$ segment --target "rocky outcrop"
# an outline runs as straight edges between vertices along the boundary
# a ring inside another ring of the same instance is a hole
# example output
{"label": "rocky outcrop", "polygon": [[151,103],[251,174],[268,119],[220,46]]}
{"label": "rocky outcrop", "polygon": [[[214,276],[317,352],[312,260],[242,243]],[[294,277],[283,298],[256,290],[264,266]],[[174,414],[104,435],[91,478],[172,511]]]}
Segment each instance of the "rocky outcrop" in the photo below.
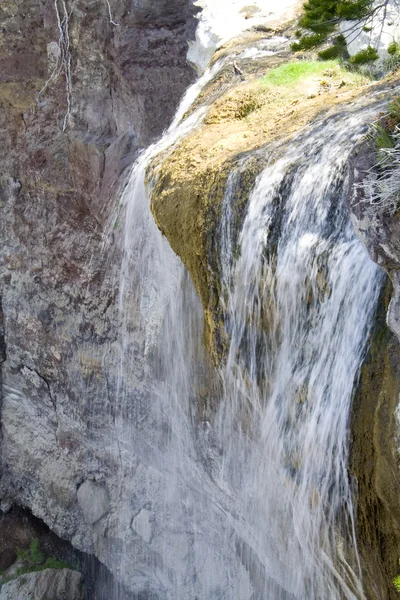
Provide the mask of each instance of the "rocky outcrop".
{"label": "rocky outcrop", "polygon": [[[271,158],[276,140],[289,139],[318,117],[321,111],[331,110],[332,114],[351,99],[355,101],[364,91],[365,80],[343,71],[338,67],[325,69],[319,75],[306,73],[289,85],[282,84],[278,79],[268,78],[269,71],[288,62],[288,42],[276,37],[273,31],[258,33],[248,33],[229,45],[229,52],[235,54],[240,73],[233,70],[231,62],[227,64],[205,88],[193,108],[201,103],[207,107],[207,113],[201,125],[161,157],[157,157],[148,175],[154,182],[151,208],[158,226],[190,272],[197,291],[202,301],[205,317],[205,339],[207,347],[217,363],[223,354],[226,343],[221,311],[221,267],[219,263],[220,231],[223,198],[229,175],[236,172],[236,204],[232,209],[232,228],[238,233],[242,222],[249,194],[259,173]],[[274,48],[276,54],[259,57],[249,60],[244,51],[246,44],[259,48]]]}
{"label": "rocky outcrop", "polygon": [[351,429],[351,462],[350,469],[357,482],[357,536],[364,578],[364,584],[367,597],[379,600],[395,600],[397,593],[391,581],[398,574],[400,549],[400,505],[398,499],[398,490],[400,486],[400,477],[398,453],[398,406],[400,390],[400,349],[398,339],[386,326],[386,311],[392,289],[389,282],[382,294],[375,325],[371,338],[369,351],[362,368],[359,385],[354,400]]}
{"label": "rocky outcrop", "polygon": [[80,573],[69,569],[46,569],[42,571],[24,574],[3,585],[0,592],[0,600],[45,600],[49,599],[56,600],[83,600],[84,594]]}
{"label": "rocky outcrop", "polygon": [[[194,32],[196,10],[188,0],[162,1],[93,1],[5,0],[0,6],[0,144],[0,312],[1,416],[1,467],[0,498],[28,507],[57,533],[83,551],[95,552],[112,567],[118,559],[104,540],[106,520],[119,502],[121,457],[115,433],[117,376],[119,351],[117,339],[118,311],[115,302],[118,285],[120,256],[117,243],[113,244],[113,215],[118,192],[138,150],[158,136],[170,121],[179,98],[195,75],[186,60],[187,42]],[[129,382],[133,394],[140,384],[136,371]],[[109,527],[108,536],[118,538],[118,534]],[[105,253],[104,238],[111,240]]]}
{"label": "rocky outcrop", "polygon": [[377,170],[377,152],[374,139],[362,139],[355,149],[351,161],[351,176],[355,192],[349,200],[349,204],[355,229],[368,251],[372,259],[384,268],[389,275],[393,285],[393,294],[389,305],[387,317],[388,324],[400,341],[400,222],[397,208],[384,202],[375,204],[365,197],[363,183],[370,173]]}
{"label": "rocky outcrop", "polygon": [[360,140],[351,156],[350,171],[351,194],[348,201],[355,230],[367,249],[372,259],[388,273],[390,280],[381,298],[376,324],[371,340],[369,351],[362,369],[359,385],[355,399],[352,423],[352,471],[358,482],[358,497],[357,528],[366,586],[369,596],[380,599],[395,599],[397,593],[391,581],[399,573],[398,560],[400,553],[400,511],[398,499],[398,490],[400,486],[399,457],[399,432],[398,409],[400,394],[399,348],[400,332],[400,228],[397,208],[387,201],[372,201],[365,192],[365,182],[378,173],[378,150],[373,135]]}
{"label": "rocky outcrop", "polygon": [[[239,199],[230,216],[231,231],[240,227],[249,193],[259,172],[272,155],[274,148],[265,144],[295,131],[316,118],[322,102],[334,114],[342,100],[334,87],[306,98],[302,95],[288,99],[275,89],[278,112],[270,93],[267,101],[263,96],[264,91],[255,70],[253,80],[241,65],[247,83],[232,82],[232,87],[217,95],[214,81],[203,91],[202,101],[209,104],[207,114],[201,127],[179,143],[161,161],[156,161],[149,174],[155,181],[152,199],[152,209],[158,225],[190,271],[203,305],[206,318],[206,340],[217,364],[222,358],[225,343],[221,312],[221,266],[218,261],[221,245],[221,222],[225,189],[234,182],[236,195]],[[398,496],[400,481],[398,465],[398,419],[396,410],[399,396],[398,342],[386,327],[387,292],[382,298],[370,350],[363,368],[352,415],[352,446],[351,471],[358,485],[357,532],[367,598],[394,598],[396,594],[392,581],[398,570],[400,519]],[[398,217],[369,207],[358,194],[351,207],[356,230],[368,248],[373,259],[389,271],[396,292],[389,309],[389,324],[395,332],[396,296],[399,234]],[[361,182],[364,171],[372,167],[376,157],[363,140],[352,160],[350,187]],[[369,98],[364,87],[365,99],[379,111],[379,87]],[[347,105],[350,95],[347,89],[342,102]],[[351,91],[353,100],[360,94],[360,89]],[[389,79],[384,97],[393,83]],[[237,177],[228,184],[228,177],[233,174]],[[226,82],[223,70],[218,79]],[[363,111],[363,104],[360,100],[358,108]]]}

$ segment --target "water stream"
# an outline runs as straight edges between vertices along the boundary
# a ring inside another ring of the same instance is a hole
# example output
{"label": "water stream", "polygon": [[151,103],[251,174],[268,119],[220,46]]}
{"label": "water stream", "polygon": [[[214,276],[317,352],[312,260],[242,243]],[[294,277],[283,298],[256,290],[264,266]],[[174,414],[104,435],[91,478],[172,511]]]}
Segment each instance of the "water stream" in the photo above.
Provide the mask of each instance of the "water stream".
{"label": "water stream", "polygon": [[[226,325],[232,341],[223,375],[226,393],[219,415],[219,436],[224,453],[221,480],[230,482],[257,535],[259,551],[264,558],[264,567],[271,580],[263,589],[264,598],[291,597],[304,599],[363,598],[354,528],[353,492],[347,471],[349,444],[349,420],[352,395],[378,297],[382,277],[379,268],[373,264],[355,235],[344,201],[346,186],[346,160],[368,117],[368,111],[360,110],[311,126],[284,147],[272,150],[271,165],[264,170],[250,196],[245,219],[239,238],[240,256],[236,263],[233,257],[232,205],[234,201],[236,172],[231,173],[225,194],[221,241],[221,253],[225,291]],[[347,563],[343,551],[344,544],[351,545],[352,565]],[[276,582],[290,595],[274,593]]]}
{"label": "water stream", "polygon": [[146,169],[152,160],[200,123],[206,107],[181,120],[204,84],[219,70],[219,63],[188,91],[171,126],[161,140],[140,156],[124,194],[126,218],[120,288],[122,324],[119,401],[116,419],[118,449],[121,461],[120,494],[137,513],[131,524],[131,513],[119,516],[121,530],[129,531],[127,544],[121,555],[121,573],[130,569],[133,588],[161,600],[351,600],[364,598],[354,530],[353,489],[348,475],[349,423],[352,394],[364,353],[382,281],[380,270],[373,264],[354,233],[345,204],[347,156],[376,109],[353,107],[334,117],[315,123],[289,142],[281,142],[265,150],[270,160],[250,195],[241,231],[233,232],[232,213],[238,182],[238,171],[231,172],[225,192],[219,244],[225,325],[231,343],[225,361],[216,376],[223,390],[213,421],[197,421],[198,390],[204,371],[201,306],[185,268],[160,233],[151,216],[145,182]]}

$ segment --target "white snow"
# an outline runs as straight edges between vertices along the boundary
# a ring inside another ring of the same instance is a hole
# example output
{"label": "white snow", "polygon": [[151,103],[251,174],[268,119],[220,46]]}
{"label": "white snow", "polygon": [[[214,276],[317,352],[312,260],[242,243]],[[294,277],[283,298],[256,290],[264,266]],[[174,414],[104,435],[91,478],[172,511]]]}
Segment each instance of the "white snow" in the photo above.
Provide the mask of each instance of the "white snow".
{"label": "white snow", "polygon": [[299,0],[197,0],[194,4],[202,8],[199,18],[199,24],[197,28],[195,41],[189,43],[188,59],[200,73],[205,69],[216,49],[230,39],[238,35],[245,30],[255,25],[268,23],[280,19],[289,18],[294,14],[294,10],[299,4]]}

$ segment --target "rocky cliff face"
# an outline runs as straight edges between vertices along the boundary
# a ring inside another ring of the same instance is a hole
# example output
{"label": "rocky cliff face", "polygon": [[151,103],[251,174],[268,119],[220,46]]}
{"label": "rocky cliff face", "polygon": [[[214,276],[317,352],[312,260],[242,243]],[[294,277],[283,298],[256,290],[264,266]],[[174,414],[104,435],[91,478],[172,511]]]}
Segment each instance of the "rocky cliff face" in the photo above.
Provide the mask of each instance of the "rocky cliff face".
{"label": "rocky cliff face", "polygon": [[400,231],[397,207],[382,200],[377,205],[369,199],[364,186],[367,179],[377,172],[378,154],[375,139],[362,138],[355,148],[350,161],[351,192],[348,202],[356,232],[366,247],[372,259],[388,273],[389,280],[382,296],[369,351],[362,369],[359,388],[356,395],[353,416],[352,455],[352,470],[357,479],[360,500],[357,523],[361,552],[364,563],[366,583],[370,595],[379,599],[396,598],[396,592],[391,581],[398,571],[398,557],[400,553],[400,514],[398,498],[398,491],[400,484],[399,459],[399,436],[398,407],[400,395],[399,383],[400,295]]}
{"label": "rocky cliff face", "polygon": [[[130,369],[120,381],[121,338],[117,300],[121,255],[117,195],[139,150],[155,139],[169,123],[179,99],[195,75],[186,62],[187,41],[194,35],[195,10],[188,0],[109,0],[71,2],[36,0],[3,1],[0,10],[0,138],[3,151],[0,160],[0,302],[1,462],[0,499],[27,506],[58,534],[86,552],[95,553],[123,581],[152,598],[172,597],[162,577],[177,578],[162,558],[179,548],[184,562],[196,543],[185,521],[174,532],[174,543],[164,540],[164,555],[153,545],[154,531],[161,536],[156,505],[162,507],[166,475],[149,435],[148,361],[160,362],[154,349],[145,346],[135,289],[130,309],[128,329],[136,335],[130,351]],[[288,45],[274,58],[277,31],[260,28],[221,50],[219,59],[235,53],[235,68],[230,59],[198,100],[210,105],[203,127],[193,132],[148,172],[156,183],[151,206],[157,223],[190,272],[204,308],[207,345],[216,363],[223,357],[225,341],[220,312],[220,267],[217,250],[222,197],[231,168],[237,169],[242,193],[234,210],[234,226],[238,231],[251,186],[268,159],[267,145],[301,129],[329,107],[332,114],[365,93],[365,84],[338,70],[301,82],[293,94],[260,84],[267,68],[287,60]],[[398,373],[389,355],[398,356],[396,341],[392,338],[363,374],[354,417],[353,468],[363,496],[359,528],[371,593],[393,593],[387,581],[399,553],[395,501],[397,458],[395,444],[385,444],[385,423],[388,419],[391,440],[397,435],[394,414],[398,393]],[[397,219],[369,219],[362,203],[353,207],[356,227],[374,259],[391,273],[395,291],[388,316],[391,327],[398,334],[399,259]],[[209,370],[204,359],[193,411],[204,430],[199,434],[202,457],[214,461],[207,439],[207,419],[212,414]],[[241,599],[251,596],[249,579],[259,579],[251,549],[232,533],[233,572],[226,576],[242,578]],[[218,546],[226,543],[226,524],[218,507],[198,516]],[[366,431],[375,433],[372,456],[358,451]],[[180,494],[189,524],[195,507],[184,493]],[[167,425],[160,433],[160,449],[172,434]],[[380,402],[366,390],[374,379]],[[373,565],[379,560],[379,583],[374,582]],[[184,329],[193,326],[189,314],[181,321]],[[368,526],[377,514],[382,527]],[[221,598],[222,591],[215,587],[210,597]],[[384,556],[379,553],[382,543],[391,549]],[[120,404],[120,387],[129,392]],[[198,457],[188,457],[192,469]],[[212,569],[211,558],[202,568]],[[367,462],[377,459],[369,472]],[[184,584],[192,591],[193,580]]]}
{"label": "rocky cliff face", "polygon": [[120,259],[117,247],[103,251],[103,236],[127,169],[141,148],[158,136],[170,121],[178,100],[195,75],[186,60],[187,44],[195,29],[194,8],[187,0],[152,2],[145,0],[68,2],[41,0],[3,1],[0,8],[0,135],[2,151],[0,161],[0,331],[1,394],[1,473],[0,496],[28,507],[57,533],[79,548],[93,553],[97,538],[93,528],[107,515],[117,492],[113,490],[121,461],[114,434],[117,341],[116,282]]}

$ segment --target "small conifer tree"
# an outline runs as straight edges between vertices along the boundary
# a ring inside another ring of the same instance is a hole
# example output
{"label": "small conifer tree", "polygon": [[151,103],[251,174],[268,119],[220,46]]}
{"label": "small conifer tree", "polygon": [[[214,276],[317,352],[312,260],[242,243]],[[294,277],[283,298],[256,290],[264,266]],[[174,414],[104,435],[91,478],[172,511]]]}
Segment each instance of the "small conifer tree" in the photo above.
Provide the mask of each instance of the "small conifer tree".
{"label": "small conifer tree", "polygon": [[[303,14],[299,21],[300,32],[298,32],[299,40],[292,44],[292,50],[296,51],[313,49],[330,40],[333,45],[320,53],[320,58],[334,58],[346,55],[346,46],[342,35],[337,35],[337,25],[344,21],[349,21],[355,24],[361,20],[368,21],[368,17],[372,17],[378,10],[388,4],[390,0],[384,0],[377,5],[373,0],[307,0],[303,6]],[[367,55],[360,57],[360,63],[365,57],[369,61],[377,59],[378,54],[370,49]]]}

